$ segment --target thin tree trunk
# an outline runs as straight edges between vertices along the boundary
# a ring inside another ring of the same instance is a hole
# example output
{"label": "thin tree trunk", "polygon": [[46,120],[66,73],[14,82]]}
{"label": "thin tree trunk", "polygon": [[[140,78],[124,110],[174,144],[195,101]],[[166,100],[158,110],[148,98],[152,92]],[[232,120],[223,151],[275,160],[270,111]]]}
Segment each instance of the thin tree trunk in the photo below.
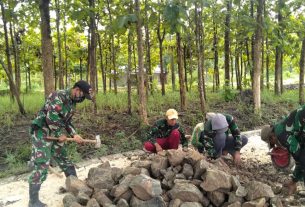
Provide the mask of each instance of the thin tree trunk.
{"label": "thin tree trunk", "polygon": [[299,65],[300,69],[299,84],[299,104],[302,105],[304,104],[304,76],[305,60],[305,38],[304,36],[302,43],[302,47],[300,59]]}
{"label": "thin tree trunk", "polygon": [[181,110],[184,111],[186,110],[186,98],[185,85],[185,81],[184,70],[182,57],[181,40],[181,34],[178,32],[176,32],[176,36],[177,52],[177,54],[178,70],[179,76],[180,100]]}
{"label": "thin tree trunk", "polygon": [[228,86],[230,85],[230,26],[231,10],[232,4],[231,0],[226,0],[227,8],[225,22],[225,58],[225,85]]}
{"label": "thin tree trunk", "polygon": [[[274,82],[275,93],[276,95],[280,95],[281,93],[281,82],[282,64],[282,60],[281,62],[282,56],[282,51],[280,45],[278,45],[276,46],[275,63],[275,84]],[[282,38],[281,39],[282,17],[282,9],[284,5],[284,1],[283,0],[279,0],[278,3],[278,22],[279,28],[277,34],[278,39],[281,40]]]}
{"label": "thin tree trunk", "polygon": [[153,94],[153,77],[151,65],[151,46],[150,39],[149,22],[148,14],[147,9],[148,5],[147,4],[147,0],[144,1],[145,7],[145,15],[146,19],[144,27],[145,29],[145,36],[146,54],[146,70],[148,78],[147,83],[148,87],[146,88],[151,92],[149,93]]}
{"label": "thin tree trunk", "polygon": [[[159,11],[158,14],[158,18],[157,35],[159,43],[159,50],[160,74],[160,78],[161,86],[162,96],[166,95],[165,94],[165,75],[163,61],[163,41],[165,37],[165,28],[163,28],[162,33],[161,35],[161,11]],[[158,0],[158,8],[160,8],[160,1]],[[162,0],[161,2],[163,3]]]}
{"label": "thin tree trunk", "polygon": [[59,89],[63,89],[64,88],[63,69],[62,53],[61,48],[61,41],[60,26],[60,4],[59,0],[55,0],[56,10],[56,22],[57,36],[58,54],[58,69],[59,77],[58,75],[59,81]]}
{"label": "thin tree trunk", "polygon": [[206,112],[205,111],[204,85],[203,78],[203,57],[202,59],[203,53],[203,47],[201,37],[201,27],[200,25],[202,24],[201,19],[201,15],[200,14],[202,10],[201,11],[202,8],[199,9],[197,3],[195,3],[195,23],[196,27],[195,31],[196,43],[197,52],[198,70],[198,88],[200,96],[200,108],[202,113]]}
{"label": "thin tree trunk", "polygon": [[10,24],[10,31],[12,46],[14,59],[15,77],[15,81],[16,87],[19,93],[20,93],[21,82],[20,67],[19,54],[18,47],[15,40],[16,35],[15,31],[14,26],[10,20],[9,26]]}
{"label": "thin tree trunk", "polygon": [[172,90],[175,91],[176,89],[176,82],[175,84],[176,80],[175,72],[174,57],[174,49],[175,48],[171,47],[171,70],[172,86]]}
{"label": "thin tree trunk", "polygon": [[105,68],[103,62],[103,53],[102,48],[101,37],[99,33],[97,34],[98,36],[99,51],[100,57],[100,63],[102,79],[103,89],[103,93],[106,94],[106,77]]}
{"label": "thin tree trunk", "polygon": [[55,90],[54,79],[54,71],[52,59],[53,53],[53,48],[51,34],[50,21],[50,17],[49,6],[50,0],[40,0],[40,6],[39,4],[40,9],[41,19],[41,34],[42,56],[42,64],[44,81],[45,97],[46,97],[52,92]]}
{"label": "thin tree trunk", "polygon": [[140,9],[139,0],[135,0],[135,11],[137,18],[137,27],[136,25],[137,31],[137,38],[138,58],[138,78],[139,98],[139,112],[141,119],[144,124],[148,124],[147,113],[146,98],[144,82],[144,71],[143,52],[143,48],[142,29],[142,19],[140,15]]}
{"label": "thin tree trunk", "polygon": [[185,81],[186,90],[187,92],[189,91],[188,88],[187,72],[187,53],[186,55],[187,51],[187,47],[185,44],[183,47],[183,52],[184,66]]}
{"label": "thin tree trunk", "polygon": [[131,75],[130,77],[132,66],[132,34],[131,30],[129,27],[128,36],[128,59],[127,76],[127,85],[128,101],[128,114],[131,114],[132,112],[132,102],[131,97],[132,93],[131,88]]}
{"label": "thin tree trunk", "polygon": [[268,36],[268,32],[266,35],[266,84],[268,89],[270,89],[269,73],[269,47]]}
{"label": "thin tree trunk", "polygon": [[262,44],[263,36],[262,30],[263,24],[263,15],[262,17],[263,11],[263,1],[265,0],[258,0],[257,11],[257,21],[256,19],[257,25],[255,35],[254,48],[253,46],[254,51],[253,56],[254,54],[253,71],[253,91],[254,109],[255,113],[259,114],[261,109],[260,85],[260,79],[262,63],[262,56],[261,58],[262,50],[261,48]]}
{"label": "thin tree trunk", "polygon": [[[67,41],[66,26],[66,13],[64,8],[64,17],[63,15],[64,23],[63,27],[64,29],[64,46],[65,62],[65,69],[64,67],[65,73],[65,85],[67,88],[68,84],[68,61],[67,46]],[[65,7],[66,9],[66,1],[64,1]]]}
{"label": "thin tree trunk", "polygon": [[[219,89],[220,84],[219,71],[218,60],[219,62],[218,57],[218,41],[217,30],[217,26],[213,18],[213,43],[214,59],[214,76],[216,88],[216,91],[220,90]],[[214,90],[214,87],[213,88]]]}
{"label": "thin tree trunk", "polygon": [[[89,51],[89,55],[90,79],[90,84],[92,88],[93,91],[97,91],[96,84],[96,41],[96,35],[95,16],[95,11],[94,13],[95,5],[95,0],[89,0],[89,8],[91,9],[90,14],[90,24],[89,28],[91,35]],[[97,111],[97,107],[96,103],[95,96],[93,98],[94,108],[94,112],[96,115]]]}

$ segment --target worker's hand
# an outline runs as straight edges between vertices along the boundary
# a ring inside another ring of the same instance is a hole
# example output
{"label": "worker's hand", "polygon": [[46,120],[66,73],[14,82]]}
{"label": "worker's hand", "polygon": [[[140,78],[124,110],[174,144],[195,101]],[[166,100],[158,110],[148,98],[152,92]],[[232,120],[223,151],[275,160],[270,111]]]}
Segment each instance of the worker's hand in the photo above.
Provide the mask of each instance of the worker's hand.
{"label": "worker's hand", "polygon": [[76,143],[81,144],[83,142],[83,138],[79,135],[77,134],[73,136],[74,139]]}
{"label": "worker's hand", "polygon": [[62,136],[58,137],[58,142],[61,143],[65,142],[67,139],[68,138],[64,135],[60,135]]}
{"label": "worker's hand", "polygon": [[157,143],[155,143],[156,151],[157,153],[163,151],[162,147]]}
{"label": "worker's hand", "polygon": [[238,152],[237,150],[234,154],[234,158],[233,156],[234,160],[234,162],[236,166],[239,166],[241,161],[240,154],[239,150]]}

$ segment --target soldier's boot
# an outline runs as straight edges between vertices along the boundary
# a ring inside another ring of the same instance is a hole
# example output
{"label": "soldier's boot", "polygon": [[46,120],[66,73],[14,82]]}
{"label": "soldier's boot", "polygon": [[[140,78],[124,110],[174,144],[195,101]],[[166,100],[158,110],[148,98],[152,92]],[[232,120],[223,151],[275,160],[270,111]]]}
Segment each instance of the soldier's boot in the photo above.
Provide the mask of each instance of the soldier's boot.
{"label": "soldier's boot", "polygon": [[66,177],[68,177],[72,175],[73,176],[77,177],[76,170],[74,166],[69,166],[64,172]]}
{"label": "soldier's boot", "polygon": [[29,187],[29,197],[30,195],[29,203],[28,207],[47,207],[47,205],[43,203],[39,200],[39,192],[41,185],[42,184],[30,184]]}

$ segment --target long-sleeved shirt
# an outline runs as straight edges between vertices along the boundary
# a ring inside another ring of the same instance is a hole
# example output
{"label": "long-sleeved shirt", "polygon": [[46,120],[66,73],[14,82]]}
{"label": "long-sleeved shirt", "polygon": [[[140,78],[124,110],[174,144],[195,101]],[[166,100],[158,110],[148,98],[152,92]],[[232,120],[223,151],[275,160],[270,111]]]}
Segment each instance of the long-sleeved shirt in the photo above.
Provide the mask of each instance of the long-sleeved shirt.
{"label": "long-sleeved shirt", "polygon": [[[201,135],[199,141],[202,145],[204,149],[208,154],[211,157],[217,157],[217,153],[214,147],[214,144],[213,139],[216,135],[216,131],[212,129],[212,124],[211,119],[206,121],[204,125],[204,129],[201,133]],[[235,140],[235,150],[239,152],[242,146],[242,142],[240,134],[240,131],[232,115],[227,114],[223,114],[226,118],[226,120],[228,124],[228,129],[225,133],[228,135],[230,130],[230,132]]]}
{"label": "long-sleeved shirt", "polygon": [[50,94],[46,100],[44,105],[38,113],[36,117],[32,122],[32,125],[37,125],[35,126],[40,128],[45,127],[49,129],[56,137],[62,136],[62,129],[65,128],[69,135],[72,136],[76,134],[76,131],[74,127],[71,122],[71,119],[75,111],[76,103],[72,101],[71,96],[70,98],[71,89],[62,90],[56,91]]}
{"label": "long-sleeved shirt", "polygon": [[282,147],[285,147],[296,160],[296,165],[295,169],[293,173],[294,179],[297,181],[302,180],[304,174],[303,169],[305,169],[305,166],[300,166],[299,159],[305,159],[305,157],[298,156],[300,150],[304,150],[305,138],[305,105],[304,105],[293,111],[286,117],[285,117],[273,125],[273,131],[275,134],[277,139]]}
{"label": "long-sleeved shirt", "polygon": [[146,139],[147,140],[153,143],[153,144],[156,143],[156,138],[167,138],[174,129],[178,129],[178,130],[180,134],[180,142],[184,148],[185,147],[188,145],[187,139],[186,139],[184,130],[179,123],[177,123],[173,126],[168,125],[167,120],[165,119],[161,119],[157,121],[156,121],[153,127],[147,132]]}

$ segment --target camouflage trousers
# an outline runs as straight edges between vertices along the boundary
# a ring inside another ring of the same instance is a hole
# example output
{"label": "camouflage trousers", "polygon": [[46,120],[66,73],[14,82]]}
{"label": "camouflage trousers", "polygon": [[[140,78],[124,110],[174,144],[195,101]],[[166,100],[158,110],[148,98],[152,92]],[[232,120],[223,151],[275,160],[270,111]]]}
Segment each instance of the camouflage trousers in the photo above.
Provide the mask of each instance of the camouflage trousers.
{"label": "camouflage trousers", "polygon": [[58,164],[61,169],[65,172],[68,167],[73,166],[73,164],[68,158],[68,156],[65,143],[60,143],[56,141],[50,141],[46,140],[46,136],[51,136],[50,130],[47,128],[34,128],[36,129],[31,128],[30,133],[32,144],[31,160],[34,164],[34,168],[28,180],[30,184],[40,184],[46,180],[50,163],[50,159],[53,158]]}

